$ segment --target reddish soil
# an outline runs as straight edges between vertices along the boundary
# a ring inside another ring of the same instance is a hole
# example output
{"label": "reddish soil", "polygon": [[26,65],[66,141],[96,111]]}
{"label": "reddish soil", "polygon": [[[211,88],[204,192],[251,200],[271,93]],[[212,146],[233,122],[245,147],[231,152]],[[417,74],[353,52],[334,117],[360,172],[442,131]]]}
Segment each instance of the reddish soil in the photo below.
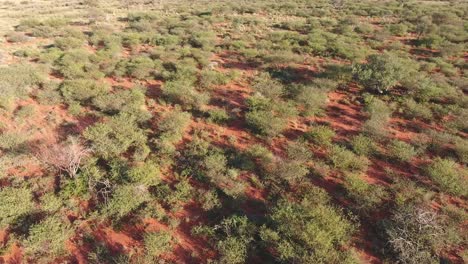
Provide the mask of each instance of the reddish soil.
{"label": "reddish soil", "polygon": [[23,262],[23,252],[19,245],[15,243],[10,248],[9,252],[0,257],[0,263],[11,264],[22,264]]}

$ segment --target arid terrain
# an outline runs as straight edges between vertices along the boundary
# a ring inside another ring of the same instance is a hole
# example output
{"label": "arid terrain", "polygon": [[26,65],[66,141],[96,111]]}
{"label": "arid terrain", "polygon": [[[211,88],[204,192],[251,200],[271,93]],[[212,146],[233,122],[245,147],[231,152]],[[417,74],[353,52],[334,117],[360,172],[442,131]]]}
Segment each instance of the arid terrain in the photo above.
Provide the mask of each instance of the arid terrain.
{"label": "arid terrain", "polygon": [[468,263],[468,96],[468,19],[468,5],[465,1],[303,0],[268,1],[108,0],[0,0],[0,229],[0,263],[221,263],[226,264],[257,263],[421,263]]}

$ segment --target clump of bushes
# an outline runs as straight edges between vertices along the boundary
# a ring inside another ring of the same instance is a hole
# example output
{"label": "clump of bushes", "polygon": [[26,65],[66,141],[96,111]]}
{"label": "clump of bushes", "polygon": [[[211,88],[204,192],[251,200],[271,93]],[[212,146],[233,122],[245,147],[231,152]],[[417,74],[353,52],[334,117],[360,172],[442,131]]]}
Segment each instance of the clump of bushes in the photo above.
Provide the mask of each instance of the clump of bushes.
{"label": "clump of bushes", "polygon": [[390,248],[394,254],[393,256],[398,261],[405,263],[437,263],[439,260],[435,253],[440,246],[443,240],[443,230],[440,217],[432,210],[410,204],[403,206],[397,208],[389,219],[383,222],[383,229],[385,236]]}
{"label": "clump of bushes", "polygon": [[215,109],[212,109],[208,110],[208,120],[211,122],[219,124],[224,124],[228,122],[231,118],[230,116],[225,109],[213,108]]}
{"label": "clump of bushes", "polygon": [[323,146],[330,146],[332,143],[332,141],[336,134],[334,130],[331,128],[327,126],[321,125],[314,127],[304,135],[306,139],[310,140],[316,144]]}
{"label": "clump of bushes", "polygon": [[110,86],[102,82],[97,82],[91,79],[75,79],[73,80],[66,80],[61,84],[60,89],[64,98],[70,102],[76,101],[82,103],[89,103],[92,99],[96,97],[105,95],[110,90]]}
{"label": "clump of bushes", "polygon": [[427,106],[427,105],[419,103],[414,100],[410,98],[404,101],[404,108],[403,114],[408,118],[419,118],[425,120],[431,120],[433,116],[431,109]]}
{"label": "clump of bushes", "polygon": [[118,114],[127,114],[136,118],[139,122],[147,120],[151,117],[151,114],[146,111],[145,106],[145,89],[142,87],[134,87],[131,89],[118,88],[112,93],[100,94],[92,99],[93,105],[105,113],[113,115]]}
{"label": "clump of bushes", "polygon": [[368,156],[374,154],[377,150],[377,146],[373,139],[364,135],[360,134],[352,138],[350,142],[352,148],[355,153],[362,156]]}
{"label": "clump of bushes", "polygon": [[85,138],[91,142],[95,153],[106,159],[119,156],[131,148],[134,149],[134,158],[140,159],[145,158],[149,151],[145,141],[147,140],[145,132],[137,126],[135,119],[126,115],[119,115],[110,118],[107,122],[96,124],[87,128],[83,134]]}
{"label": "clump of bushes", "polygon": [[329,198],[323,190],[313,186],[309,186],[306,193],[296,201],[292,201],[284,199],[279,201],[269,216],[269,224],[260,228],[260,239],[262,240],[274,249],[273,256],[280,261],[284,262],[303,263],[351,263],[355,261],[351,252],[340,250],[344,245],[348,244],[355,229],[355,225],[346,219],[345,215],[338,209],[329,204]]}
{"label": "clump of bushes", "polygon": [[180,104],[183,108],[188,109],[201,110],[201,108],[209,102],[210,98],[209,94],[196,90],[191,84],[185,81],[181,80],[175,80],[166,82],[163,87],[163,95],[171,102],[176,104]]}
{"label": "clump of bushes", "polygon": [[410,76],[413,69],[411,68],[413,64],[406,60],[400,58],[395,54],[385,53],[383,54],[371,55],[367,57],[367,63],[363,64],[357,64],[353,66],[353,72],[355,77],[363,86],[371,91],[382,93],[387,92],[401,81]]}
{"label": "clump of bushes", "polygon": [[369,163],[368,159],[362,156],[357,156],[351,151],[341,146],[335,145],[331,148],[330,159],[334,167],[342,171],[366,171]]}
{"label": "clump of bushes", "polygon": [[370,184],[361,178],[359,174],[350,173],[345,175],[344,182],[343,184],[347,192],[347,196],[351,198],[354,202],[353,207],[359,211],[366,213],[371,211],[375,209],[382,204],[383,199],[385,199],[388,195],[383,187],[375,184]]}
{"label": "clump of bushes", "polygon": [[370,136],[378,139],[386,137],[388,133],[386,127],[386,126],[390,119],[391,114],[391,110],[389,106],[383,101],[377,98],[371,96],[366,98],[366,111],[370,114],[370,118],[364,123],[362,129],[364,133]]}
{"label": "clump of bushes", "polygon": [[183,133],[189,124],[191,119],[191,114],[177,109],[171,112],[166,113],[158,124],[158,138],[154,140],[154,141],[161,152],[166,153],[172,153],[176,150],[174,144],[180,141],[183,137]]}
{"label": "clump of bushes", "polygon": [[149,201],[150,198],[148,190],[143,186],[126,185],[124,186],[120,186],[113,192],[112,197],[105,206],[105,213],[113,220],[118,221],[132,212],[136,210],[145,202]]}
{"label": "clump of bushes", "polygon": [[70,224],[56,216],[50,216],[29,228],[29,235],[25,243],[26,255],[37,259],[41,259],[46,262],[50,261],[57,257],[66,255],[68,251],[65,243],[70,239],[73,233]]}
{"label": "clump of bushes", "polygon": [[148,233],[144,236],[145,251],[147,256],[148,261],[156,261],[159,259],[160,255],[171,250],[172,244],[173,239],[170,233],[163,231],[154,232]]}
{"label": "clump of bushes", "polygon": [[412,145],[402,141],[397,140],[393,140],[390,144],[388,149],[389,153],[389,155],[391,158],[401,162],[405,162],[409,161],[414,157],[417,155],[417,151]]}
{"label": "clump of bushes", "polygon": [[29,189],[25,188],[4,187],[0,191],[0,199],[3,201],[0,205],[0,228],[4,229],[5,228],[15,224],[16,222],[21,220],[22,217],[24,217],[33,212],[34,208],[33,197],[32,193]]}
{"label": "clump of bushes", "polygon": [[466,169],[460,167],[457,163],[453,161],[448,159],[436,158],[431,164],[427,166],[426,171],[427,174],[432,181],[441,188],[442,191],[455,195],[462,196],[467,196],[467,191],[466,187],[468,183]]}

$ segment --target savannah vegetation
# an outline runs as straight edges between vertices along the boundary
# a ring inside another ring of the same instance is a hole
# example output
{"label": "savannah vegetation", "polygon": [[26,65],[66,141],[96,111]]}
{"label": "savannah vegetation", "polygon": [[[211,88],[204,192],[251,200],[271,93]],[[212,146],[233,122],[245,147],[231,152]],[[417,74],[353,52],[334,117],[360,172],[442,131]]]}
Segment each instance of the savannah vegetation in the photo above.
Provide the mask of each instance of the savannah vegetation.
{"label": "savannah vegetation", "polygon": [[466,263],[468,259],[468,169],[468,73],[467,69],[468,7],[466,1],[379,1],[315,0],[191,1],[139,0],[51,1],[0,1],[2,17],[0,52],[0,263],[319,263]]}

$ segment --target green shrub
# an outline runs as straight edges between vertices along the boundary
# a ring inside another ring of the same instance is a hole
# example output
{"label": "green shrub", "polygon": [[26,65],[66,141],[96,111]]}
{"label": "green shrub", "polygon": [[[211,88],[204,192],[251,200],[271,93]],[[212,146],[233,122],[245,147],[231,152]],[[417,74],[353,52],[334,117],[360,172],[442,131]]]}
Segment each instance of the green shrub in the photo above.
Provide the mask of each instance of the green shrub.
{"label": "green shrub", "polygon": [[28,134],[24,132],[12,131],[5,131],[0,134],[0,149],[7,150],[11,151],[14,150],[20,149],[22,147],[24,148],[23,144],[27,142],[29,138],[29,134]]}
{"label": "green shrub", "polygon": [[156,66],[153,60],[152,61],[149,57],[143,56],[140,56],[132,58],[125,64],[127,74],[132,77],[142,80],[146,79],[151,76],[154,72]]}
{"label": "green shrub", "polygon": [[460,138],[457,138],[454,143],[454,150],[457,157],[460,162],[466,164],[468,163],[468,140]]}
{"label": "green shrub", "polygon": [[46,262],[51,261],[57,257],[66,255],[69,253],[65,243],[70,239],[73,233],[70,224],[55,216],[51,216],[40,222],[32,226],[29,231],[29,235],[24,244],[26,255],[37,259],[44,259]]}
{"label": "green shrub", "polygon": [[277,178],[282,179],[290,183],[296,183],[301,181],[303,177],[309,173],[309,169],[307,164],[312,158],[312,154],[309,149],[305,146],[303,142],[295,142],[288,144],[286,151],[287,155],[286,159],[279,161],[273,169],[272,174]]}
{"label": "green shrub", "polygon": [[60,49],[65,51],[66,50],[77,49],[84,45],[84,39],[72,37],[59,37],[54,40],[55,42],[55,46]]}
{"label": "green shrub", "polygon": [[431,164],[427,166],[426,171],[427,174],[431,179],[436,184],[440,187],[442,191],[455,195],[462,196],[467,196],[467,191],[466,187],[468,183],[466,169],[462,168],[455,162],[447,159],[437,158]]}
{"label": "green shrub", "polygon": [[114,89],[114,93],[101,94],[93,98],[92,102],[94,106],[95,106],[102,111],[109,114],[118,114],[122,113],[130,115],[135,117],[139,121],[143,121],[148,120],[151,116],[145,108],[145,92],[143,88],[138,87],[134,87],[129,90],[124,88],[118,89]]}
{"label": "green shrub", "polygon": [[341,146],[335,145],[331,148],[330,159],[334,167],[340,170],[345,171],[366,171],[368,166],[369,162],[365,157],[356,155],[351,151]]}
{"label": "green shrub", "polygon": [[392,112],[390,108],[385,102],[380,100],[376,98],[370,97],[370,100],[366,104],[366,111],[370,114],[370,118],[364,123],[362,129],[364,133],[370,136],[378,139],[386,137],[388,133],[386,126],[389,121]]}
{"label": "green shrub", "polygon": [[125,152],[130,148],[134,148],[136,153],[139,149],[146,148],[146,136],[144,131],[138,127],[134,119],[124,115],[121,115],[110,118],[106,123],[98,123],[87,128],[83,134],[87,140],[91,141],[94,151],[99,155],[107,159],[113,157],[115,157]]}
{"label": "green shrub", "polygon": [[354,231],[354,227],[352,223],[346,219],[343,213],[339,210],[325,202],[321,201],[316,195],[326,196],[326,193],[316,187],[311,187],[308,195],[298,201],[282,200],[273,208],[273,212],[269,216],[269,226],[263,226],[260,231],[260,239],[273,248],[272,254],[281,262],[296,263],[354,263],[351,252],[347,251],[342,251],[342,246],[348,244]]}
{"label": "green shrub", "polygon": [[397,55],[389,53],[383,53],[385,54],[371,55],[367,57],[367,63],[354,65],[353,70],[355,77],[363,86],[371,91],[376,91],[380,93],[386,92],[398,84],[402,80],[411,75],[412,68],[412,63],[397,57]]}
{"label": "green shrub", "polygon": [[371,155],[375,153],[377,149],[377,146],[374,141],[370,138],[364,135],[360,134],[352,138],[350,143],[351,143],[352,148],[355,153],[362,156],[367,156]]}
{"label": "green shrub", "polygon": [[161,179],[161,173],[158,165],[153,161],[149,159],[145,162],[141,164],[137,164],[137,165],[130,168],[127,174],[130,181],[137,184],[142,184],[146,186],[155,186],[160,183]]}
{"label": "green shrub", "polygon": [[218,208],[220,208],[222,205],[219,198],[217,193],[215,191],[211,190],[205,192],[200,195],[201,205],[204,210],[207,211]]}
{"label": "green shrub", "polygon": [[56,105],[61,103],[63,99],[59,90],[59,84],[54,82],[48,82],[43,84],[41,88],[38,92],[37,95],[37,99],[41,104],[50,105]]}
{"label": "green shrub", "polygon": [[304,135],[306,139],[310,140],[316,144],[323,146],[330,146],[336,134],[334,130],[331,128],[327,126],[321,125],[314,127]]}
{"label": "green shrub", "polygon": [[192,109],[199,110],[205,105],[209,102],[210,98],[209,94],[197,91],[191,84],[184,81],[169,81],[164,84],[163,89],[163,95],[171,102],[177,104],[181,104],[182,107],[186,109]]}
{"label": "green shrub", "polygon": [[110,200],[106,205],[104,209],[106,214],[110,219],[118,221],[122,218],[128,215],[138,209],[143,203],[148,202],[150,198],[148,190],[143,186],[126,185],[119,187],[114,191]]}
{"label": "green shrub", "polygon": [[223,219],[221,223],[214,228],[215,230],[219,230],[216,239],[218,240],[215,246],[219,252],[220,256],[219,263],[227,263],[238,264],[245,263],[249,246],[253,239],[254,225],[250,223],[247,217],[234,215],[228,218]]}
{"label": "green shrub", "polygon": [[144,238],[145,252],[149,260],[155,261],[159,260],[160,255],[169,251],[172,249],[172,243],[173,239],[171,234],[166,231],[159,231],[145,234]]}
{"label": "green shrub", "polygon": [[344,186],[347,192],[347,196],[351,198],[354,202],[353,207],[360,211],[366,213],[374,210],[382,204],[383,200],[388,196],[383,187],[375,184],[368,184],[365,180],[361,179],[360,175],[356,174],[346,174],[344,180]]}
{"label": "green shrub", "polygon": [[0,107],[9,109],[12,105],[15,99],[24,98],[38,85],[44,81],[44,77],[38,69],[30,65],[22,64],[11,65],[13,66],[4,67],[0,67]]}
{"label": "green shrub", "polygon": [[276,136],[282,132],[285,128],[285,122],[287,121],[282,118],[275,115],[272,111],[264,110],[255,110],[247,113],[245,117],[247,124],[254,132],[265,136],[272,137]]}
{"label": "green shrub", "polygon": [[391,24],[388,28],[389,30],[393,35],[402,36],[406,35],[408,30],[408,26],[405,24],[400,23],[398,24]]}
{"label": "green shrub", "polygon": [[57,70],[64,78],[69,79],[88,79],[90,78],[95,79],[99,79],[105,77],[104,73],[99,70],[99,64],[90,62],[89,60],[90,56],[90,53],[84,50],[79,49],[77,50],[73,50],[67,51],[60,55],[60,57],[55,61],[55,65]]}
{"label": "green shrub", "polygon": [[171,153],[175,151],[174,144],[181,140],[186,129],[190,123],[191,119],[191,113],[185,112],[176,109],[172,111],[164,114],[161,120],[158,125],[159,138],[154,140],[156,144],[161,151],[165,153]]}
{"label": "green shrub", "polygon": [[262,73],[255,77],[252,83],[252,87],[255,91],[259,93],[265,97],[274,100],[279,99],[283,94],[284,93],[283,89],[284,89],[282,84],[276,80],[272,79],[269,73]]}
{"label": "green shrub", "polygon": [[231,119],[229,115],[226,111],[225,109],[213,108],[215,109],[212,109],[208,110],[208,120],[211,122],[218,124],[224,124],[228,122]]}
{"label": "green shrub", "polygon": [[212,89],[220,85],[224,85],[228,83],[230,78],[224,73],[213,70],[205,69],[201,71],[199,81],[199,86],[204,89]]}
{"label": "green shrub", "polygon": [[4,229],[4,228],[14,224],[18,221],[23,217],[33,212],[34,209],[33,196],[30,190],[26,188],[21,188],[5,187],[0,190],[0,198],[2,202],[0,205],[0,228]]}
{"label": "green shrub", "polygon": [[424,104],[418,103],[412,99],[410,98],[405,100],[404,105],[405,109],[403,111],[404,115],[409,118],[420,118],[424,120],[431,120],[433,116],[430,108]]}
{"label": "green shrub", "polygon": [[101,82],[97,82],[91,79],[76,79],[72,80],[66,80],[61,84],[60,89],[64,98],[70,101],[77,101],[83,103],[88,103],[92,99],[97,96],[106,94],[110,90],[110,86],[106,84]]}
{"label": "green shrub", "polygon": [[399,161],[404,162],[410,161],[411,159],[417,155],[417,152],[415,148],[411,145],[405,142],[397,140],[393,140],[388,147],[389,155],[392,158]]}

